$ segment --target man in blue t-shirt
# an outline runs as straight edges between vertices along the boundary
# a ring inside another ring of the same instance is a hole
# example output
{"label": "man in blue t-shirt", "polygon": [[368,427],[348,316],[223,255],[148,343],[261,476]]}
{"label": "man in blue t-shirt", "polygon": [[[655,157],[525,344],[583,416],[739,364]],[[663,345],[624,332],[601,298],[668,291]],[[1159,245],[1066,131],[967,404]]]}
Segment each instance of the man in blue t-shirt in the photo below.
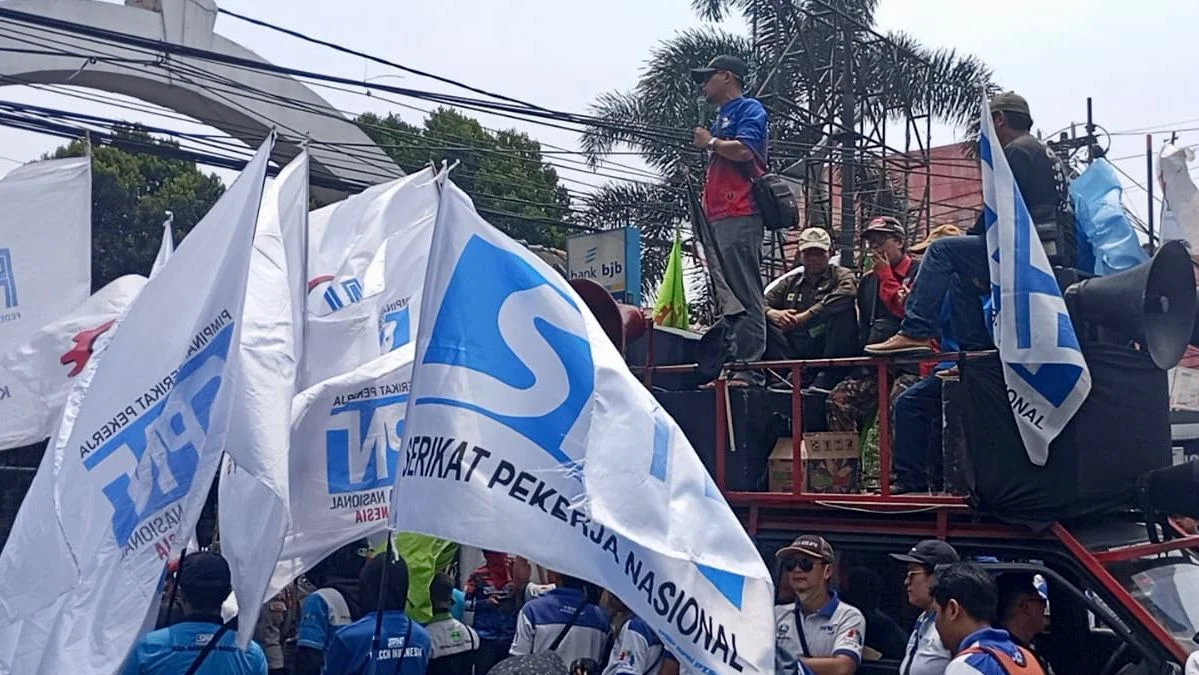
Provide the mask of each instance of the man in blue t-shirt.
{"label": "man in blue t-shirt", "polygon": [[[718,306],[731,336],[730,346],[733,360],[744,362],[760,360],[766,347],[766,322],[760,264],[764,225],[752,193],[752,178],[763,174],[766,168],[767,112],[758,100],[742,95],[749,66],[737,56],[721,55],[712,60],[707,67],[691,71],[692,79],[701,86],[706,100],[720,107],[711,129],[695,128],[694,145],[708,153],[710,160],[703,193],[703,208],[707,223],[703,243],[715,286]],[[731,379],[734,384],[744,385],[756,379],[746,372]]]}
{"label": "man in blue t-shirt", "polygon": [[336,631],[363,616],[359,600],[358,578],[366,561],[364,554],[368,546],[366,539],[359,539],[340,548],[306,574],[310,582],[317,586],[317,590],[306,597],[301,606],[297,638],[297,650],[295,675],[320,675],[325,650]]}
{"label": "man in blue t-shirt", "polygon": [[216,637],[218,646],[211,648],[195,675],[268,675],[267,659],[260,645],[252,642],[247,650],[242,651],[235,646],[236,628],[222,628],[221,606],[232,590],[229,565],[222,557],[213,553],[201,552],[184,557],[177,579],[178,595],[184,614],[182,621],[148,634],[139,641],[130,654],[122,671],[122,675],[178,675],[186,672],[208,644]]}
{"label": "man in blue t-shirt", "polygon": [[[325,649],[323,675],[365,675],[370,672],[371,660],[377,661],[375,673],[391,675],[425,675],[431,653],[431,640],[425,629],[407,616],[404,611],[408,594],[409,578],[407,565],[402,558],[389,559],[389,553],[376,556],[365,565],[359,580],[359,602],[366,611],[362,618],[336,632]],[[374,642],[380,611],[382,616],[377,651]]]}

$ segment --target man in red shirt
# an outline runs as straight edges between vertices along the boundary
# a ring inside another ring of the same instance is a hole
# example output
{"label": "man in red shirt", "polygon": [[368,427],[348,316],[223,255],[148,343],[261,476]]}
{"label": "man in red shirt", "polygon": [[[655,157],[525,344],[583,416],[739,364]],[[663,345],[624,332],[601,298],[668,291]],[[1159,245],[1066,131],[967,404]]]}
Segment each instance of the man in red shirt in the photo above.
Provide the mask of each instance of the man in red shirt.
{"label": "man in red shirt", "polygon": [[[728,328],[730,357],[737,362],[760,360],[766,346],[766,329],[760,261],[764,230],[760,214],[752,196],[752,178],[764,172],[766,163],[767,114],[761,102],[742,94],[749,66],[736,56],[722,55],[712,60],[708,67],[691,71],[693,79],[702,85],[705,98],[720,107],[711,129],[695,128],[694,139],[696,147],[708,151],[710,160],[702,199],[707,226],[702,237],[715,288],[718,307]],[[746,374],[739,374],[729,383],[744,385],[754,381]]]}
{"label": "man in red shirt", "polygon": [[[904,316],[904,305],[919,266],[903,249],[907,230],[897,219],[884,216],[872,219],[862,231],[861,239],[869,248],[873,265],[871,271],[861,279],[858,293],[859,333],[866,345],[885,340],[896,333]],[[829,429],[835,431],[859,431],[868,411],[877,407],[878,395],[877,371],[871,367],[868,372],[862,372],[841,382],[830,392],[827,405]],[[891,402],[919,379],[918,372],[896,372],[890,394]]]}

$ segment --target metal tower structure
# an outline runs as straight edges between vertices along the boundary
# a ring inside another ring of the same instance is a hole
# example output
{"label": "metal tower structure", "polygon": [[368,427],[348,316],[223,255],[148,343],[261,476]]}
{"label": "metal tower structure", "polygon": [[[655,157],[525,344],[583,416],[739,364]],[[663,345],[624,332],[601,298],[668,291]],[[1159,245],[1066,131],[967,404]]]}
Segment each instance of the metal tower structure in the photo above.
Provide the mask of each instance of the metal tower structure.
{"label": "metal tower structure", "polygon": [[[771,150],[774,167],[793,180],[803,206],[803,225],[827,227],[836,239],[843,266],[854,267],[857,235],[862,220],[879,215],[891,215],[905,222],[912,242],[926,235],[930,221],[932,162],[930,151],[932,113],[929,84],[933,79],[934,66],[857,18],[821,0],[798,3],[758,0],[753,10],[752,36],[759,77],[755,93],[771,113]],[[786,233],[776,232],[770,236],[763,252],[763,276],[772,279],[790,268],[793,255]],[[919,194],[912,194],[912,178],[923,173]]]}

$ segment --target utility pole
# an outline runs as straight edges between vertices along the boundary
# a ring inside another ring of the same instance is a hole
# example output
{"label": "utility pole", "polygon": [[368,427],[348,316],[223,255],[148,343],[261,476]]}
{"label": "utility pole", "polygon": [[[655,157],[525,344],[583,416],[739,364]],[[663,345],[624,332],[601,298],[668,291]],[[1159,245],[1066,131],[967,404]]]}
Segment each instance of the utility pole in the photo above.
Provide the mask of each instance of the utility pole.
{"label": "utility pole", "polygon": [[853,59],[854,29],[847,21],[843,27],[842,68],[842,85],[841,136],[842,156],[841,179],[841,266],[850,268],[854,267],[854,252],[856,241],[855,223],[856,219],[857,176],[856,157],[856,114],[855,77]]}

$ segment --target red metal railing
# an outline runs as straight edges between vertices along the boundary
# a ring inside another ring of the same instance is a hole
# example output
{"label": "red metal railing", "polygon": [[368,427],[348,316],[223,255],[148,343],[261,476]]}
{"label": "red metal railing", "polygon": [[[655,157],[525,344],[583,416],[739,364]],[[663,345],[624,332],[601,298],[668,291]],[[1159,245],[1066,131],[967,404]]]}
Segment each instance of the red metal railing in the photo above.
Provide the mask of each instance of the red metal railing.
{"label": "red metal railing", "polygon": [[[879,508],[906,509],[923,507],[954,510],[969,510],[963,496],[942,494],[915,494],[893,495],[891,491],[892,444],[890,399],[891,383],[890,369],[894,366],[933,362],[952,362],[989,356],[995,352],[959,352],[927,355],[919,357],[865,357],[771,361],[726,365],[728,371],[787,371],[791,387],[792,469],[791,492],[729,491],[727,484],[727,454],[729,450],[729,387],[726,379],[718,379],[715,383],[715,482],[732,504],[751,506],[787,506],[805,503]],[[800,454],[804,433],[802,382],[804,369],[818,367],[862,367],[875,367],[878,381],[879,475],[879,491],[875,493],[845,494],[804,492],[804,466]],[[654,366],[651,337],[648,352],[648,366],[632,368],[636,372],[640,372],[646,387],[652,386],[654,373],[685,374],[695,372],[697,365]]]}

